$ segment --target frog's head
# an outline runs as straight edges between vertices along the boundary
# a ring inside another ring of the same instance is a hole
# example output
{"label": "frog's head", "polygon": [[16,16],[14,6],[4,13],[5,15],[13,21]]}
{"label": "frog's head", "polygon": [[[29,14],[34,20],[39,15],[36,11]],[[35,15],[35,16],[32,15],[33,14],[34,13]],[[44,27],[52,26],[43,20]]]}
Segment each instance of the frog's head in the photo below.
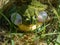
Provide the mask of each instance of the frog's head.
{"label": "frog's head", "polygon": [[[48,15],[47,12],[44,11],[41,11],[38,16],[32,19],[33,20],[29,25],[28,22],[23,22],[22,18],[23,19],[22,16],[18,13],[16,12],[12,14],[11,14],[11,21],[20,28],[20,30],[22,30],[22,31],[32,31],[35,30],[37,28],[41,27],[43,23],[48,20]],[[24,21],[28,21],[29,19],[26,19]],[[36,21],[36,23],[34,22],[33,21],[35,20]],[[33,23],[32,23],[33,22]]]}

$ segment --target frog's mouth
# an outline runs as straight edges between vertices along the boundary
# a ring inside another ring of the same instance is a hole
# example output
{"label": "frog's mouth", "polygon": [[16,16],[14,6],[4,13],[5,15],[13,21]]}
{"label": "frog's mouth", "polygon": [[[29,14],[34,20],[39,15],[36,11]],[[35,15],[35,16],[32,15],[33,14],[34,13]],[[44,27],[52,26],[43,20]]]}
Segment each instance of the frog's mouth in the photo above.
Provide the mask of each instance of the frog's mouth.
{"label": "frog's mouth", "polygon": [[42,23],[36,23],[38,24],[34,24],[26,25],[22,24],[18,25],[19,29],[22,31],[33,31],[38,28],[42,26]]}

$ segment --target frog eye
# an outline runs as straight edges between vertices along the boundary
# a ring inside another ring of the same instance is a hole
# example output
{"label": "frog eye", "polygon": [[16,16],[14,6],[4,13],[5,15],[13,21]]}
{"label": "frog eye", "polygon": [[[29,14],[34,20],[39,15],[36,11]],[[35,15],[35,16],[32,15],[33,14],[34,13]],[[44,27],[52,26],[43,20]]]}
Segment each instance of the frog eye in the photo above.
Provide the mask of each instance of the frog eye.
{"label": "frog eye", "polygon": [[15,12],[16,13],[12,13],[11,15],[11,19],[12,23],[15,23],[13,24],[17,25],[22,23],[22,19],[21,15]]}
{"label": "frog eye", "polygon": [[45,22],[48,16],[47,12],[43,11],[39,13],[38,17],[38,21],[41,22]]}

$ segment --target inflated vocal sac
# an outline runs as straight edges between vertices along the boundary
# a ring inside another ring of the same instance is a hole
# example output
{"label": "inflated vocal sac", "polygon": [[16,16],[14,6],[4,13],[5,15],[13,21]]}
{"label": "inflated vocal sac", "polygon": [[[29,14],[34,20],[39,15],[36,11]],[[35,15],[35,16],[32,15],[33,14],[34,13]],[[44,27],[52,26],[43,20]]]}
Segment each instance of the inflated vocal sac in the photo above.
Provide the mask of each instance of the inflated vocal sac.
{"label": "inflated vocal sac", "polygon": [[22,31],[33,31],[38,28],[41,27],[44,22],[47,21],[48,17],[47,13],[44,11],[42,11],[42,13],[41,11],[37,17],[37,23],[35,24],[31,24],[27,25],[22,23],[23,22],[22,17],[19,13],[16,12],[11,14],[11,19],[12,23],[13,23],[18,26],[19,30]]}

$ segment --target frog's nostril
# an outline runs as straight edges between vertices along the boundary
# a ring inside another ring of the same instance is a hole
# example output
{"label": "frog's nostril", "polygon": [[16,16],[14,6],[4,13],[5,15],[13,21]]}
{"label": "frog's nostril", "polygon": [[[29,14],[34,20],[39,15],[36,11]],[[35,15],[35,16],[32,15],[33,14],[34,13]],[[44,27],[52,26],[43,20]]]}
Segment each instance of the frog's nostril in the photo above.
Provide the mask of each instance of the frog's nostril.
{"label": "frog's nostril", "polygon": [[17,25],[22,23],[22,19],[21,15],[15,12],[16,13],[12,13],[11,15],[11,19],[12,23],[15,23],[13,24]]}

